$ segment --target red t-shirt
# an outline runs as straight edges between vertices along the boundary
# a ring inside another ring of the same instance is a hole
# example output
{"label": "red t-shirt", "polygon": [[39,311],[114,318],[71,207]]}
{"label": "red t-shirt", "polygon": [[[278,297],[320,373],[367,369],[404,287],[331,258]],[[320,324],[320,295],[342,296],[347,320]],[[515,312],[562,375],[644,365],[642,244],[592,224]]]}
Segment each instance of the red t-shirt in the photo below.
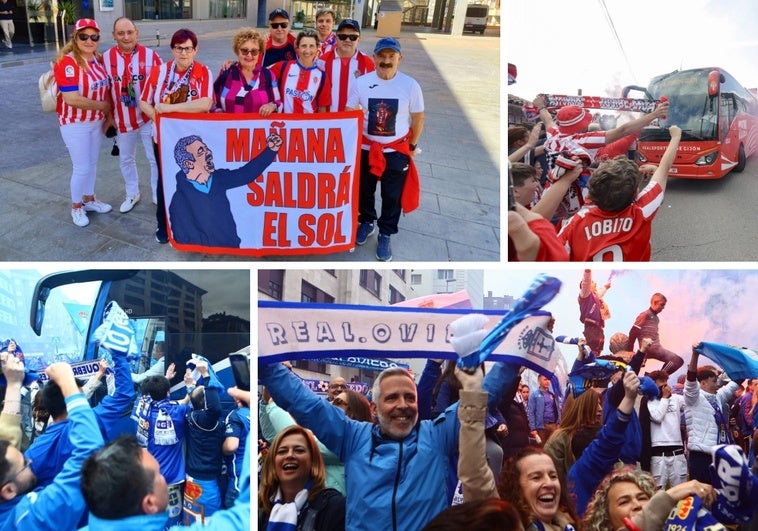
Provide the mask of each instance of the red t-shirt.
{"label": "red t-shirt", "polygon": [[[546,219],[540,218],[528,222],[528,228],[540,238],[540,247],[535,261],[569,261],[569,256],[566,250],[558,239],[555,231],[555,227]],[[519,261],[515,248],[510,238],[508,240],[508,260],[512,262]]]}
{"label": "red t-shirt", "polygon": [[649,261],[651,254],[650,238],[653,219],[663,201],[663,190],[657,182],[651,182],[626,209],[615,213],[606,212],[594,205],[585,206],[571,218],[558,235],[559,240],[564,243],[572,261]]}

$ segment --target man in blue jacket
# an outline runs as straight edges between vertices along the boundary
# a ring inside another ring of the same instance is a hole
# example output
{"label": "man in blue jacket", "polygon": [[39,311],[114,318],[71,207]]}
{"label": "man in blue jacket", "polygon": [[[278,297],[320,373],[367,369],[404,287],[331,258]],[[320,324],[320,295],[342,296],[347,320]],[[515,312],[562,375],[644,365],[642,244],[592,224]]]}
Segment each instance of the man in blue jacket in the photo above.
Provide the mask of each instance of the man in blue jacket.
{"label": "man in blue jacket", "polygon": [[71,367],[66,363],[56,363],[49,366],[45,372],[60,388],[65,398],[71,427],[68,435],[73,449],[71,456],[50,485],[35,489],[36,478],[30,467],[31,463],[21,452],[7,441],[0,441],[0,530],[74,530],[87,509],[80,490],[80,471],[83,461],[103,444],[103,439],[94,414],[83,394],[77,386]]}
{"label": "man in blue jacket", "polygon": [[[88,526],[81,529],[88,531],[117,531],[121,530],[164,531],[168,515],[169,494],[167,484],[156,459],[132,437],[124,436],[116,439],[90,456],[81,467],[81,489],[90,512]],[[240,495],[231,508],[216,512],[208,524],[196,523],[188,527],[173,526],[170,531],[249,531],[251,508],[250,499],[250,437],[245,446],[243,473],[240,479]],[[249,405],[250,392],[232,388],[227,390],[230,396]]]}
{"label": "man in blue jacket", "polygon": [[[389,368],[378,375],[372,390],[372,407],[378,419],[378,424],[355,421],[304,386],[296,375],[280,364],[259,365],[259,378],[277,404],[288,412],[303,426],[308,428],[345,463],[347,496],[346,513],[346,529],[361,531],[378,529],[418,531],[447,506],[448,493],[445,484],[450,456],[458,454],[459,425],[456,402],[436,419],[418,421],[417,389],[412,376],[403,368]],[[505,388],[518,376],[518,366],[497,362],[484,379],[483,389],[489,392],[489,402],[494,407],[500,400]]]}
{"label": "man in blue jacket", "polygon": [[[45,486],[51,483],[73,451],[73,446],[68,435],[71,428],[63,393],[59,386],[51,381],[46,383],[40,391],[43,405],[52,417],[54,422],[32,444],[24,454],[31,462],[31,468],[37,477],[39,486]],[[127,358],[127,352],[110,349],[115,371],[115,390],[113,395],[107,395],[94,409],[97,422],[104,439],[109,440],[115,437],[115,430],[118,423],[130,407],[135,394],[130,375],[130,368]]]}
{"label": "man in blue jacket", "polygon": [[539,388],[531,394],[527,407],[527,413],[532,437],[540,439],[542,446],[560,424],[562,408],[559,399],[554,393],[550,391],[550,380],[541,373],[538,377]]}

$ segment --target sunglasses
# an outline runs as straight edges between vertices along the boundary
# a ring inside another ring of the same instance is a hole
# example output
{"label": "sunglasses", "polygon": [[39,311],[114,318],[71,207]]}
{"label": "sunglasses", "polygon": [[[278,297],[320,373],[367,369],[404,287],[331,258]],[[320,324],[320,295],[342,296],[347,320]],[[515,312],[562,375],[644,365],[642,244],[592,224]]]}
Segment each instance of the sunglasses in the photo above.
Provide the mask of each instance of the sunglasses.
{"label": "sunglasses", "polygon": [[359,35],[353,34],[338,34],[336,35],[339,40],[344,41],[348,39],[353,42],[357,40],[359,37]]}
{"label": "sunglasses", "polygon": [[173,49],[174,50],[178,53],[188,53],[196,49],[192,46],[185,47],[181,46],[174,46]]}
{"label": "sunglasses", "polygon": [[251,55],[254,57],[259,55],[260,54],[260,50],[256,49],[252,49],[240,48],[239,53],[245,56]]}
{"label": "sunglasses", "polygon": [[288,22],[279,22],[277,23],[270,23],[270,27],[273,29],[279,29],[277,28],[286,29],[288,26]]}
{"label": "sunglasses", "polygon": [[94,42],[98,42],[100,39],[100,34],[86,34],[80,33],[77,38],[81,41],[85,41],[85,42],[90,39]]}

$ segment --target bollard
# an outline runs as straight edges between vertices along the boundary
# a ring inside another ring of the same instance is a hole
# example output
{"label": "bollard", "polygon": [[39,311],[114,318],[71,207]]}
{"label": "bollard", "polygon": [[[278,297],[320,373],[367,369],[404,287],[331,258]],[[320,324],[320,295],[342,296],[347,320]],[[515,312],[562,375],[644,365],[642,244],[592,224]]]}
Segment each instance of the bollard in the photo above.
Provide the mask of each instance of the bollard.
{"label": "bollard", "polygon": [[156,32],[157,47],[160,47],[160,36],[159,29],[157,29]]}

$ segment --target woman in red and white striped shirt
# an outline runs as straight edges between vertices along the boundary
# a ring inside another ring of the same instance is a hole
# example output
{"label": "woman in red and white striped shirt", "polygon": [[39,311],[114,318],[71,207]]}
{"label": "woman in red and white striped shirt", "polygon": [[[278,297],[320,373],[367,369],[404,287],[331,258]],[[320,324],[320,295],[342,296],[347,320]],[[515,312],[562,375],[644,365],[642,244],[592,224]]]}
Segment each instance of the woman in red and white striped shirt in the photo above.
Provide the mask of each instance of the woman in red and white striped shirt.
{"label": "woman in red and white striped shirt", "polygon": [[69,152],[73,167],[71,178],[72,220],[78,226],[83,227],[90,224],[86,212],[106,213],[112,210],[111,206],[96,199],[95,190],[96,167],[103,138],[103,127],[106,115],[112,111],[108,94],[110,81],[97,49],[101,31],[93,19],[83,18],[76,22],[71,40],[62,49],[54,65],[54,74],[60,93],[57,104],[57,110],[62,138]]}
{"label": "woman in red and white striped shirt", "polygon": [[328,76],[316,61],[319,49],[318,34],[313,30],[304,30],[299,33],[296,39],[296,47],[298,58],[292,61],[282,61],[274,64],[270,68],[274,77],[277,81],[281,98],[283,102],[283,113],[307,114],[325,111],[331,104],[331,83]]}
{"label": "woman in red and white striped shirt", "polygon": [[[213,77],[207,66],[195,60],[198,46],[197,34],[183,27],[173,34],[170,43],[173,59],[152,70],[148,79],[143,86],[140,98],[140,109],[154,122],[153,131],[153,140],[156,159],[160,161],[156,124],[156,115],[179,112],[188,113],[207,113],[213,104]],[[159,161],[159,175],[157,193],[157,209],[156,213],[157,227],[155,235],[156,241],[163,244],[168,242],[166,213],[161,166]]]}

